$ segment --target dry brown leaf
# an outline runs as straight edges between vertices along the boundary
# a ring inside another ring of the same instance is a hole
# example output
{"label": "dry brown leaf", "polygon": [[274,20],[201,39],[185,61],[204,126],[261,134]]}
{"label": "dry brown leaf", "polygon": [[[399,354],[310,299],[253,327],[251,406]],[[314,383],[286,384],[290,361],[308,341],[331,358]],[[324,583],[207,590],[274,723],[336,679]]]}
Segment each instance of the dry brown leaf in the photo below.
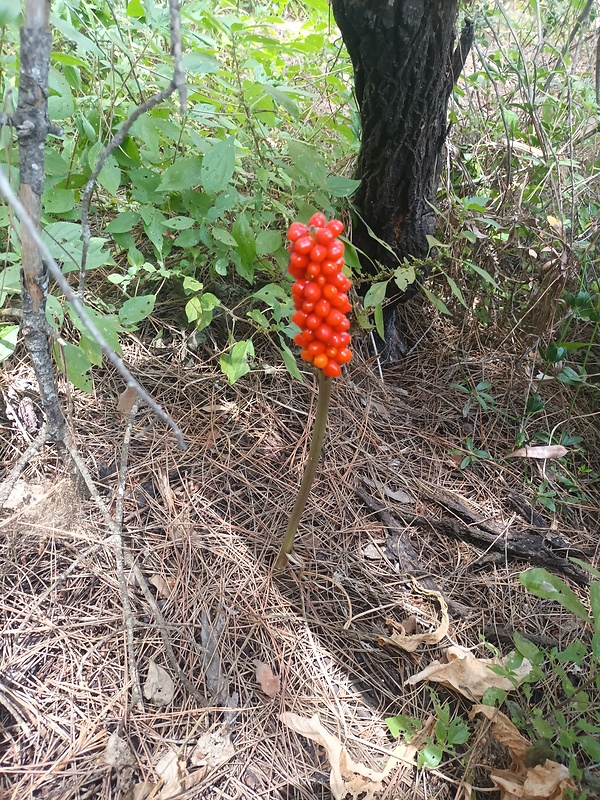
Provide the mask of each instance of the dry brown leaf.
{"label": "dry brown leaf", "polygon": [[137,398],[137,393],[134,387],[127,387],[119,396],[117,404],[117,410],[121,415],[125,417],[129,415]]}
{"label": "dry brown leaf", "polygon": [[376,488],[383,494],[389,498],[403,504],[411,504],[415,501],[411,496],[401,489],[394,491],[386,484],[377,480],[372,480],[364,476],[363,482],[371,488]]}
{"label": "dry brown leaf", "polygon": [[[506,666],[506,659],[477,659],[468,649],[458,646],[452,646],[446,650],[447,663],[441,663],[437,660],[420,672],[408,678],[406,682],[411,685],[426,680],[435,681],[447,687],[453,688],[472,701],[477,701],[481,699],[487,689],[492,687],[509,691],[515,688],[512,682],[492,671],[489,667],[496,666]],[[531,664],[524,658],[521,666],[513,672],[517,682],[521,681],[531,672]]]}
{"label": "dry brown leaf", "polygon": [[270,666],[257,660],[255,661],[256,669],[256,679],[259,684],[261,689],[269,698],[273,698],[279,693],[280,687],[280,677],[274,674]]}
{"label": "dry brown leaf", "polygon": [[408,652],[414,652],[421,644],[428,645],[435,644],[442,640],[448,632],[449,626],[449,619],[447,605],[444,599],[440,593],[429,590],[426,593],[434,595],[440,604],[442,619],[437,629],[432,633],[412,634],[408,633],[402,625],[391,619],[386,619],[386,623],[394,630],[389,637],[381,635],[377,638],[380,645],[392,645],[400,648]]}
{"label": "dry brown leaf", "polygon": [[154,661],[149,661],[148,673],[146,681],[143,688],[144,697],[159,706],[166,705],[172,701],[175,690],[175,685],[170,675],[161,667],[157,665]]}
{"label": "dry brown leaf", "polygon": [[564,456],[569,452],[567,448],[562,445],[549,445],[545,446],[523,447],[516,450],[507,455],[506,458],[517,458],[550,459],[556,459]]}
{"label": "dry brown leaf", "polygon": [[181,792],[181,781],[187,775],[187,771],[184,760],[181,760],[175,750],[171,748],[161,756],[155,768],[158,775],[164,782],[159,795],[160,800],[169,800],[178,796]]}
{"label": "dry brown leaf", "polygon": [[103,763],[118,771],[122,770],[125,768],[134,766],[136,761],[127,741],[121,738],[115,730],[109,737],[106,748],[101,757]]}
{"label": "dry brown leaf", "polygon": [[234,756],[236,751],[231,741],[229,734],[226,734],[220,727],[203,734],[199,739],[191,755],[190,762],[193,766],[203,767],[207,770],[212,770],[224,763]]}
{"label": "dry brown leaf", "polygon": [[157,573],[150,578],[148,582],[155,587],[159,596],[167,600],[170,596],[173,588],[170,581],[166,579],[162,576]]}
{"label": "dry brown leaf", "polygon": [[507,748],[510,752],[515,764],[522,764],[526,754],[531,745],[530,741],[521,735],[519,731],[506,715],[497,708],[485,705],[474,705],[469,712],[469,719],[472,721],[477,714],[481,714],[485,716],[492,722],[491,731],[496,740]]}
{"label": "dry brown leaf", "polygon": [[322,726],[318,713],[309,719],[290,712],[285,712],[280,715],[280,719],[287,727],[317,743],[325,749],[331,766],[330,783],[331,792],[335,800],[343,800],[348,794],[355,800],[360,797],[366,800],[374,800],[375,793],[382,790],[382,782],[399,760],[414,764],[414,754],[409,746],[404,745],[391,756],[384,770],[380,772],[367,767],[361,763],[353,760],[337,738]]}
{"label": "dry brown leaf", "polygon": [[146,781],[134,784],[127,792],[124,796],[122,800],[146,800],[152,793],[156,786],[154,782],[148,780]]}
{"label": "dry brown leaf", "polygon": [[511,770],[491,770],[490,777],[494,783],[501,791],[501,800],[561,800],[567,787],[574,788],[574,784],[570,781],[568,768],[563,765],[547,759],[544,764],[529,768],[524,765],[525,757],[531,746],[531,742],[520,734],[512,722],[499,709],[483,705],[475,705],[470,712],[468,718],[472,719],[478,714],[482,714],[492,721],[491,731],[496,740],[507,748],[511,755],[513,761]]}

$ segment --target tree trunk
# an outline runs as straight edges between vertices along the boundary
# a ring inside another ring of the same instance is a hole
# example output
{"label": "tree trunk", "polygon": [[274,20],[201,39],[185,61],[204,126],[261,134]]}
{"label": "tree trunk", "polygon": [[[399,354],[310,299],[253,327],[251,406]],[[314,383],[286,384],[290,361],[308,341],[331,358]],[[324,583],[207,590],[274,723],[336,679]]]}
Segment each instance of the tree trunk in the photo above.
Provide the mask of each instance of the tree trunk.
{"label": "tree trunk", "polygon": [[[332,0],[333,11],[354,67],[356,96],[362,123],[362,139],[356,174],[361,182],[354,199],[358,214],[353,232],[353,242],[364,254],[363,269],[367,276],[384,273],[387,278],[405,258],[426,259],[429,249],[427,236],[436,232],[434,205],[443,163],[443,148],[447,130],[447,105],[453,86],[461,71],[473,37],[473,23],[467,21],[455,49],[455,29],[458,12],[458,0]],[[391,301],[385,310],[386,334],[393,330],[393,308],[401,298],[415,291],[403,292],[390,280],[387,293]],[[367,226],[391,248],[393,253],[370,235]]]}
{"label": "tree trunk", "polygon": [[[45,140],[51,127],[47,116],[48,78],[51,48],[51,35],[49,31],[50,0],[25,0],[24,23],[21,29],[20,70],[18,104],[14,119],[19,142],[20,184],[20,199],[32,219],[39,226],[44,179],[44,156]],[[39,386],[42,405],[47,421],[49,439],[60,440],[64,439],[65,423],[57,393],[48,340],[45,311],[48,288],[48,273],[37,247],[24,226],[21,227],[22,271],[22,329],[26,346],[30,355]]]}

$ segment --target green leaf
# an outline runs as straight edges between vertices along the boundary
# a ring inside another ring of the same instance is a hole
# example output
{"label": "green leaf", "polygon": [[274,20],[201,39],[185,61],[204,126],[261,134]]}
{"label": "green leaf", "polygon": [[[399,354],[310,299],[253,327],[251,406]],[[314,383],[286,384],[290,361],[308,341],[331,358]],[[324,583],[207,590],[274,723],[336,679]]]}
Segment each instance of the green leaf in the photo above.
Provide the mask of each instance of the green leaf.
{"label": "green leaf", "polygon": [[293,377],[302,382],[303,382],[303,379],[294,356],[289,348],[285,343],[281,337],[279,337],[280,346],[278,348],[281,354],[287,370]]}
{"label": "green leaf", "polygon": [[247,214],[244,212],[237,217],[231,232],[237,244],[237,251],[240,255],[242,270],[238,269],[237,263],[236,268],[239,274],[250,283],[252,283],[254,272],[254,262],[256,254],[256,243],[254,231],[250,225]]}
{"label": "green leaf", "polygon": [[264,92],[274,100],[276,104],[283,107],[293,118],[297,118],[300,114],[300,110],[298,106],[281,87],[276,87],[266,83],[262,83],[261,86]]}
{"label": "green leaf", "polygon": [[591,759],[596,762],[600,762],[600,743],[599,739],[588,735],[578,737],[578,742]]}
{"label": "green leaf", "polygon": [[391,735],[395,738],[397,738],[402,734],[411,733],[421,729],[423,724],[418,719],[401,714],[395,716],[386,718],[385,722]]}
{"label": "green leaf", "polygon": [[124,326],[129,327],[147,318],[153,311],[156,299],[156,295],[141,295],[129,299],[124,302],[119,311],[118,315],[120,323]]}
{"label": "green leaf", "polygon": [[519,579],[522,585],[535,596],[553,600],[585,622],[591,622],[588,612],[575,594],[561,579],[542,568],[533,568],[520,574]]}
{"label": "green leaf", "polygon": [[206,293],[200,296],[195,296],[191,298],[186,305],[185,309],[188,322],[195,323],[196,330],[200,331],[207,327],[212,321],[214,308],[220,305],[220,301],[216,296],[211,293]]}
{"label": "green leaf", "polygon": [[385,332],[382,305],[377,305],[374,310],[374,319],[377,332],[380,337],[382,341],[385,341]]}
{"label": "green leaf", "polygon": [[68,379],[74,386],[82,391],[90,393],[93,389],[91,377],[87,374],[92,367],[92,363],[86,353],[81,348],[70,343],[64,343],[61,347],[55,342],[53,347],[55,358],[59,367],[64,375],[65,371]]}
{"label": "green leaf", "polygon": [[165,227],[171,229],[179,231],[185,230],[191,228],[195,224],[195,220],[189,217],[183,216],[175,216],[164,221]]}
{"label": "green leaf", "polygon": [[238,379],[250,371],[250,367],[248,364],[248,358],[254,357],[254,346],[252,340],[248,340],[238,342],[232,347],[228,354],[221,355],[220,364],[222,372],[227,376],[230,384],[234,384]]}
{"label": "green leaf", "polygon": [[156,191],[163,192],[171,191],[180,192],[188,190],[200,185],[202,180],[201,178],[203,158],[198,156],[193,157],[179,158],[170,166],[163,173],[162,179],[156,188]]}
{"label": "green leaf", "polygon": [[98,176],[98,182],[110,195],[116,195],[121,182],[121,171],[115,157],[112,153],[106,160]]}
{"label": "green leaf", "polygon": [[332,176],[327,179],[326,187],[329,193],[334,197],[340,198],[343,197],[350,197],[358,188],[361,181],[341,176]]}
{"label": "green leaf", "polygon": [[443,755],[443,750],[441,746],[433,743],[428,743],[419,754],[417,760],[417,765],[420,769],[425,766],[432,768],[436,768],[441,762]]}
{"label": "green leaf", "polygon": [[282,244],[282,237],[280,232],[267,230],[268,231],[260,231],[256,238],[256,254],[259,256],[269,255],[277,251]]}
{"label": "green leaf", "polygon": [[225,228],[216,227],[211,229],[211,232],[214,238],[229,247],[237,247],[237,241]]}
{"label": "green leaf", "polygon": [[443,301],[436,295],[431,292],[423,285],[423,291],[432,304],[442,313],[451,317],[451,313]]}
{"label": "green leaf", "polygon": [[461,290],[453,279],[449,275],[445,275],[447,281],[450,287],[453,294],[466,309],[467,306]]}
{"label": "green leaf", "polygon": [[535,663],[537,657],[540,652],[536,645],[517,631],[515,630],[513,634],[513,639],[518,651],[527,659],[532,663]]}
{"label": "green leaf", "polygon": [[8,26],[15,25],[17,22],[21,13],[20,4],[13,1],[15,0],[0,0],[0,26]]}
{"label": "green leaf", "polygon": [[478,273],[486,282],[490,284],[499,291],[501,291],[501,288],[490,274],[486,270],[479,266],[469,261],[465,263],[468,267]]}
{"label": "green leaf", "polygon": [[0,325],[0,362],[2,362],[9,358],[13,353],[16,347],[20,325]]}
{"label": "green leaf", "polygon": [[231,135],[213,145],[204,156],[201,169],[201,180],[203,188],[208,192],[214,194],[223,191],[228,185],[233,175],[235,164],[235,137]]}
{"label": "green leaf", "polygon": [[394,280],[400,291],[406,291],[407,286],[415,282],[416,277],[414,267],[407,264],[403,264],[396,268],[394,275]]}
{"label": "green leaf", "polygon": [[184,70],[199,74],[209,74],[217,72],[222,68],[221,63],[213,55],[203,52],[197,51],[183,55],[182,64]]}
{"label": "green leaf", "polygon": [[304,143],[293,140],[288,140],[288,154],[293,164],[306,181],[307,186],[313,189],[317,188],[322,189],[326,188],[327,180],[327,176],[325,164],[321,155],[312,147]]}
{"label": "green leaf", "polygon": [[135,212],[128,211],[119,213],[106,227],[105,230],[110,233],[117,234],[130,232],[140,221],[140,215]]}
{"label": "green leaf", "polygon": [[71,211],[75,206],[75,199],[73,190],[69,189],[51,189],[43,193],[42,200],[44,211],[50,214],[62,214]]}
{"label": "green leaf", "polygon": [[141,18],[145,16],[145,11],[140,1],[141,0],[129,0],[126,10],[126,15],[132,17],[137,18]]}
{"label": "green leaf", "polygon": [[447,733],[447,741],[448,745],[458,745],[463,744],[469,739],[469,729],[465,722],[460,718],[456,718],[451,720],[448,726]]}
{"label": "green leaf", "polygon": [[386,296],[386,292],[389,281],[387,279],[386,281],[376,282],[371,285],[365,295],[363,303],[365,308],[373,308],[376,306],[381,305],[384,301]]}

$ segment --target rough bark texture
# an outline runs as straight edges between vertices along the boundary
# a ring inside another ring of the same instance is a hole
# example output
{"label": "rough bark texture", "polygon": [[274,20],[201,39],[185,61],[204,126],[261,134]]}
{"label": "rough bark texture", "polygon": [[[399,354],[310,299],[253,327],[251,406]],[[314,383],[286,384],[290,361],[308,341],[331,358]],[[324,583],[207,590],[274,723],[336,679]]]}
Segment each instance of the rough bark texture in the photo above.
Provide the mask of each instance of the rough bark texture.
{"label": "rough bark texture", "polygon": [[[455,30],[458,12],[458,0],[332,0],[333,12],[354,66],[356,95],[362,121],[362,139],[356,175],[361,182],[354,201],[360,216],[379,238],[392,247],[393,253],[377,242],[357,217],[352,240],[368,257],[363,264],[364,272],[372,275],[383,270],[393,271],[404,257],[423,259],[428,255],[427,234],[435,235],[436,221],[433,208],[443,162],[443,149],[447,128],[447,105],[453,86],[461,71],[473,38],[473,24],[467,23],[455,48]],[[389,284],[389,294],[397,302],[401,294],[393,281]]]}
{"label": "rough bark texture", "polygon": [[[39,225],[44,178],[44,146],[50,126],[47,114],[48,78],[51,47],[51,35],[48,29],[50,0],[28,0],[25,4],[25,23],[20,32],[20,70],[18,104],[14,119],[19,140],[20,186],[20,198],[31,218]],[[25,342],[38,380],[42,404],[47,420],[49,438],[59,440],[64,437],[65,425],[57,393],[49,347],[45,311],[48,288],[47,270],[36,245],[23,225],[21,231],[22,265],[22,329]]]}

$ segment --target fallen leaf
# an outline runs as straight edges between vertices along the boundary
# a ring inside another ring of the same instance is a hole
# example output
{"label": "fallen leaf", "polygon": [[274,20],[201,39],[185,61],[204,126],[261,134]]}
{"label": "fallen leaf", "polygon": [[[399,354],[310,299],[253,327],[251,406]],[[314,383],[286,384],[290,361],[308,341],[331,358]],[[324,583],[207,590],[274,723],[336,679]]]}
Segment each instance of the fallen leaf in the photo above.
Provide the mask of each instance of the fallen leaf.
{"label": "fallen leaf", "polygon": [[523,447],[516,450],[507,455],[506,458],[517,458],[550,459],[556,459],[564,456],[570,451],[562,445],[548,445],[546,446]]}
{"label": "fallen leaf", "polygon": [[166,705],[172,701],[175,690],[174,682],[168,672],[151,660],[148,667],[148,673],[146,681],[143,688],[144,697],[159,706]]}
{"label": "fallen leaf", "polygon": [[382,482],[364,477],[363,480],[365,484],[372,488],[376,488],[382,493],[389,498],[403,504],[410,504],[414,502],[413,498],[411,496],[401,489],[395,491],[391,489],[385,484]]}
{"label": "fallen leaf", "polygon": [[184,761],[180,759],[176,751],[171,748],[161,756],[155,767],[156,772],[163,782],[163,785],[160,792],[160,800],[169,800],[178,796],[181,792],[181,781],[187,774]]}
{"label": "fallen leaf", "polygon": [[147,581],[157,589],[157,594],[161,597],[165,599],[169,598],[171,594],[173,588],[170,581],[166,579],[162,576],[158,574],[155,574]]}
{"label": "fallen leaf", "polygon": [[469,712],[469,719],[472,721],[477,714],[481,714],[485,716],[492,722],[491,731],[495,739],[509,750],[513,759],[514,764],[523,763],[527,752],[531,746],[531,742],[522,735],[508,717],[497,708],[485,705],[474,705]]}
{"label": "fallen leaf", "polygon": [[[489,668],[495,666],[506,666],[507,658],[501,659],[477,659],[468,649],[458,646],[451,646],[446,651],[447,663],[442,663],[437,660],[420,672],[408,678],[406,682],[411,685],[426,680],[435,681],[447,687],[453,688],[464,696],[473,701],[481,700],[486,690],[490,688],[497,688],[510,691],[516,687],[509,679],[495,673]],[[531,663],[524,658],[521,666],[514,671],[514,676],[518,685],[531,671]]]}
{"label": "fallen leaf", "polygon": [[146,800],[152,793],[156,786],[154,782],[148,780],[146,781],[134,784],[127,792],[124,796],[122,800]]}
{"label": "fallen leaf", "polygon": [[470,712],[468,718],[472,719],[478,714],[482,714],[491,720],[491,732],[495,739],[507,748],[512,758],[511,770],[490,770],[490,778],[501,791],[501,800],[561,800],[567,788],[575,788],[569,776],[568,767],[548,759],[543,764],[530,767],[525,767],[525,758],[533,743],[523,737],[506,715],[496,708],[483,705],[475,705]]}
{"label": "fallen leaf", "polygon": [[428,645],[435,644],[442,640],[447,634],[449,627],[449,619],[447,605],[444,599],[440,593],[428,590],[426,594],[431,594],[435,596],[440,605],[442,618],[441,622],[435,631],[427,633],[415,634],[408,633],[402,624],[400,624],[390,618],[386,619],[386,624],[391,627],[393,631],[390,636],[378,636],[378,645],[392,645],[400,648],[408,652],[414,652],[420,645],[424,644]]}
{"label": "fallen leaf", "polygon": [[42,499],[44,495],[44,488],[42,484],[30,483],[24,480],[19,479],[16,482],[9,496],[6,500],[3,507],[9,510],[14,510],[24,505],[29,505]]}
{"label": "fallen leaf", "polygon": [[135,758],[127,741],[119,736],[115,730],[109,737],[106,748],[101,757],[103,763],[118,771],[122,770],[125,768],[134,766],[136,762]]}
{"label": "fallen leaf", "polygon": [[270,666],[257,660],[255,663],[256,665],[256,679],[259,684],[261,689],[269,698],[273,698],[279,693],[280,687],[280,678],[272,672]]}
{"label": "fallen leaf", "polygon": [[322,726],[318,713],[309,719],[290,712],[285,712],[280,715],[280,719],[287,727],[317,743],[325,749],[331,766],[330,779],[330,787],[334,800],[343,800],[348,794],[355,800],[374,800],[376,792],[382,791],[382,782],[397,763],[402,761],[411,763],[414,756],[409,746],[403,745],[390,757],[383,771],[376,771],[352,759],[337,738]]}
{"label": "fallen leaf", "polygon": [[199,739],[191,755],[190,762],[192,765],[205,768],[205,771],[214,769],[227,761],[235,755],[235,749],[231,741],[229,734],[225,733],[223,729],[220,727],[203,734]]}
{"label": "fallen leaf", "polygon": [[128,386],[119,396],[117,404],[117,411],[125,417],[129,415],[138,396],[135,388]]}

